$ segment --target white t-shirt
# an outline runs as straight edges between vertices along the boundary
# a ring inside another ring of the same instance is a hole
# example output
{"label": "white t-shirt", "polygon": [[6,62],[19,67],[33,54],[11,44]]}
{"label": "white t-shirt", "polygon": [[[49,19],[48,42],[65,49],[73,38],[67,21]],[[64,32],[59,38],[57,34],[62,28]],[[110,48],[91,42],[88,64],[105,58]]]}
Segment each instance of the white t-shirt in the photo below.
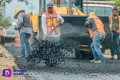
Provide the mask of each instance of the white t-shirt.
{"label": "white t-shirt", "polygon": [[[44,34],[47,34],[47,29],[46,20],[46,16],[47,15],[43,14],[41,19],[42,25],[42,27]],[[60,19],[61,20],[61,24],[65,23],[64,22],[64,19],[62,18],[58,12],[56,12],[58,21]],[[60,32],[59,34],[54,33],[56,32],[54,30],[51,34],[51,35],[48,36],[51,37],[59,37],[60,36]],[[48,14],[51,16],[52,18],[52,14]],[[54,29],[53,25],[52,28],[53,29]]]}

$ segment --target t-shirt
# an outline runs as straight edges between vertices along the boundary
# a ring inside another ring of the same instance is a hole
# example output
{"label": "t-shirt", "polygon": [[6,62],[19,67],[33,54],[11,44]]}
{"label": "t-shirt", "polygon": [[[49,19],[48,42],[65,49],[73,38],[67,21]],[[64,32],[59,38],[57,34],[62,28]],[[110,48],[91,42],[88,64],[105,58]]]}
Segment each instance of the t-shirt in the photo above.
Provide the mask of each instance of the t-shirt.
{"label": "t-shirt", "polygon": [[119,28],[118,25],[119,27],[119,19],[117,18],[118,19],[112,18],[112,31],[113,31],[117,32]]}

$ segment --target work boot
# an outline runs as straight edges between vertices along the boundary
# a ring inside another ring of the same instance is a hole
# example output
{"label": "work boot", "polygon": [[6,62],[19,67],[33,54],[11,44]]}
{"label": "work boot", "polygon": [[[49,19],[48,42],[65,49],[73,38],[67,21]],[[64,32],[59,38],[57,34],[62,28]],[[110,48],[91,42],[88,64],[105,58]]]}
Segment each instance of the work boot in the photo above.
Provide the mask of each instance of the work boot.
{"label": "work boot", "polygon": [[111,60],[114,60],[114,56],[113,57],[112,55]]}
{"label": "work boot", "polygon": [[93,63],[99,64],[103,62],[101,60],[97,60]]}
{"label": "work boot", "polygon": [[97,60],[94,59],[89,61],[91,62],[92,63],[93,63]]}

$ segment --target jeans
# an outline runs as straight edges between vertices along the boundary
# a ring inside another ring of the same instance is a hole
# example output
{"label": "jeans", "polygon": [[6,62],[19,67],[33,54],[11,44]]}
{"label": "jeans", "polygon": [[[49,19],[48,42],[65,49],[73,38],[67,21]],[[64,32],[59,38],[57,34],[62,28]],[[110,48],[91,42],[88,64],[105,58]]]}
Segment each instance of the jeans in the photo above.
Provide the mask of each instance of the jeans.
{"label": "jeans", "polygon": [[[30,45],[28,41],[31,35],[32,34],[25,33],[21,33],[20,36],[20,47],[21,53],[21,57],[28,57],[30,54]],[[25,47],[26,49],[27,54],[25,56]]]}
{"label": "jeans", "polygon": [[116,32],[112,32],[113,36],[112,36],[110,44],[111,54],[112,58],[114,55],[115,51],[117,51],[117,54],[119,58],[120,56],[120,43],[119,34]]}
{"label": "jeans", "polygon": [[91,47],[93,54],[95,60],[103,60],[104,58],[102,54],[102,52],[100,46],[101,42],[105,39],[105,35],[101,33],[97,32],[94,32],[93,42],[91,43]]}

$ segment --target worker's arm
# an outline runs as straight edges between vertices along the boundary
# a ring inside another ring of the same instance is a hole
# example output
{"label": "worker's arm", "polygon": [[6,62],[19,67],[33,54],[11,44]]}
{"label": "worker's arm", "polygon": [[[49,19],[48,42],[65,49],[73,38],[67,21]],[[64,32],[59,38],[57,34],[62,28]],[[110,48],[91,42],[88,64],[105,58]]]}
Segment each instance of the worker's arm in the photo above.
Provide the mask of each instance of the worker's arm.
{"label": "worker's arm", "polygon": [[46,33],[47,35],[47,29],[46,20],[46,16],[47,15],[43,14],[41,19],[42,25],[42,29],[45,35]]}
{"label": "worker's arm", "polygon": [[94,34],[93,30],[90,28],[90,25],[91,21],[89,19],[87,22],[86,20],[85,26],[87,30],[90,35],[91,38],[93,38]]}
{"label": "worker's arm", "polygon": [[120,15],[119,18],[119,27],[118,32],[120,35]]}
{"label": "worker's arm", "polygon": [[16,29],[20,32],[20,30],[23,25],[23,13],[19,13],[18,16],[18,21]]}
{"label": "worker's arm", "polygon": [[64,20],[58,12],[57,13],[57,19],[60,20],[60,24],[63,24],[64,22]]}
{"label": "worker's arm", "polygon": [[112,17],[110,17],[109,20],[109,25],[111,32],[112,30]]}
{"label": "worker's arm", "polygon": [[23,25],[23,13],[19,13],[18,16],[18,28],[21,28]]}

